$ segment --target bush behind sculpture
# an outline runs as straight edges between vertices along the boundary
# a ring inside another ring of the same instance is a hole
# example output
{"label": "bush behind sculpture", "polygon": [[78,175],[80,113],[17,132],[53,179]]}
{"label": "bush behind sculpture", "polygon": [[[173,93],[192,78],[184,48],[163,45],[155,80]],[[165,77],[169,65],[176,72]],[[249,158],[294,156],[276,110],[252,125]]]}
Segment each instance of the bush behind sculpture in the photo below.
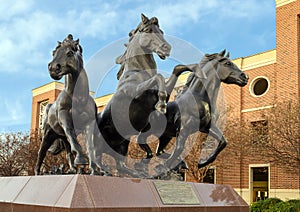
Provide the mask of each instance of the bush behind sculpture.
{"label": "bush behind sculpture", "polygon": [[262,200],[255,202],[251,205],[250,211],[253,212],[299,212],[300,210],[300,199],[295,199],[287,201],[285,201],[285,202],[277,198],[267,198],[269,199]]}

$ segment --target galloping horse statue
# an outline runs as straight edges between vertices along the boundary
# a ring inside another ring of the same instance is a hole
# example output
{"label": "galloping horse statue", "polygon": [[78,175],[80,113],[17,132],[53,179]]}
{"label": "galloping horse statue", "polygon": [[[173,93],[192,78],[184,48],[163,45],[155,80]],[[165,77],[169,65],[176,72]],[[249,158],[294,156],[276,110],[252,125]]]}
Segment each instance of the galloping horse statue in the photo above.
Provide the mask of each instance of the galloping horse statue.
{"label": "galloping horse statue", "polygon": [[[124,157],[127,153],[130,137],[150,129],[149,118],[150,114],[157,111],[163,115],[166,111],[166,103],[168,99],[168,94],[170,94],[174,87],[179,75],[185,71],[190,71],[188,67],[181,65],[176,66],[171,76],[167,82],[161,74],[157,73],[157,67],[153,56],[153,52],[157,54],[161,59],[165,59],[170,54],[171,46],[164,38],[162,30],[159,28],[158,19],[155,17],[148,19],[144,14],[140,15],[142,20],[136,29],[130,32],[129,43],[125,45],[127,48],[124,54],[117,58],[116,62],[122,65],[117,76],[119,81],[116,91],[111,99],[102,112],[98,114],[98,125],[103,141],[98,142],[106,145],[96,148],[113,155],[117,162],[117,170],[137,176],[138,174],[127,168],[124,161]],[[101,153],[96,153],[98,163],[101,167]],[[152,151],[146,143],[142,148],[148,152]],[[151,154],[146,157],[152,157]]]}
{"label": "galloping horse statue", "polygon": [[[234,64],[229,60],[229,53],[225,56],[225,50],[220,53],[210,54],[206,54],[202,59],[198,65],[203,73],[202,79],[197,77],[192,73],[190,74],[182,91],[178,95],[175,100],[167,104],[167,113],[165,114],[167,119],[167,125],[163,134],[159,135],[159,145],[157,149],[157,155],[161,155],[164,153],[164,149],[173,137],[176,137],[175,150],[167,160],[164,166],[157,169],[161,173],[167,171],[177,166],[180,161],[180,156],[184,149],[186,141],[189,135],[198,131],[208,134],[218,141],[218,146],[213,152],[204,159],[200,159],[198,163],[199,168],[203,167],[213,162],[221,151],[226,147],[227,142],[221,131],[216,124],[217,118],[215,108],[216,110],[216,101],[221,82],[228,84],[235,84],[242,87],[246,85],[248,81],[248,76],[243,72]],[[138,137],[138,142],[145,142],[148,135],[146,133]]]}
{"label": "galloping horse statue", "polygon": [[[59,95],[57,99],[53,104],[49,104],[46,109],[46,114],[43,126],[44,133],[38,156],[37,162],[35,170],[36,175],[39,175],[41,166],[46,154],[47,150],[51,150],[52,154],[57,154],[63,150],[67,150],[67,158],[71,169],[75,169],[75,165],[86,164],[88,163],[87,159],[83,155],[81,146],[76,139],[77,132],[83,132],[84,135],[87,142],[87,148],[90,161],[90,166],[93,166],[94,157],[93,150],[94,146],[93,141],[94,131],[97,126],[96,123],[97,114],[96,105],[93,98],[89,94],[89,85],[87,75],[83,67],[82,50],[81,46],[79,44],[79,39],[74,41],[72,35],[68,35],[63,42],[58,42],[58,45],[53,52],[53,60],[49,63],[48,67],[50,75],[54,80],[59,80],[65,75],[65,87]],[[76,154],[75,161],[73,152]]]}

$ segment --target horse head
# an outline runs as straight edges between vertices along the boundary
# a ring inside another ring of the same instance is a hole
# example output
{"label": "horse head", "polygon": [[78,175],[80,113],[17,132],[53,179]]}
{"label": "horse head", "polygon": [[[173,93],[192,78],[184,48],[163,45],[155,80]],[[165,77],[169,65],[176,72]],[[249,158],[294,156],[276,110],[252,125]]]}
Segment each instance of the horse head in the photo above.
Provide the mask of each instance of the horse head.
{"label": "horse head", "polygon": [[63,41],[64,42],[58,42],[58,44],[56,48],[53,52],[53,57],[52,61],[48,64],[48,69],[51,77],[56,80],[60,80],[63,76],[64,75],[71,73],[75,73],[81,70],[82,70],[83,66],[82,57],[82,49],[80,45],[79,44],[79,39],[75,40],[74,42],[73,37],[70,33]]}
{"label": "horse head", "polygon": [[154,52],[162,59],[164,59],[170,55],[171,47],[171,45],[165,40],[163,32],[159,27],[158,19],[155,17],[150,18],[152,19],[147,18],[144,14],[141,14],[141,18],[142,20],[141,22],[135,30],[133,30],[129,33],[130,37],[130,41],[131,43],[136,36],[138,39],[139,44],[144,51],[148,54]]}
{"label": "horse head", "polygon": [[248,82],[249,78],[247,74],[246,74],[241,70],[229,59],[230,55],[229,51],[224,57],[226,50],[224,50],[219,53],[211,54],[206,54],[201,61],[199,65],[204,71],[205,73],[205,69],[209,69],[213,66],[216,71],[221,82],[223,82],[227,84],[235,84],[242,87],[246,85]]}

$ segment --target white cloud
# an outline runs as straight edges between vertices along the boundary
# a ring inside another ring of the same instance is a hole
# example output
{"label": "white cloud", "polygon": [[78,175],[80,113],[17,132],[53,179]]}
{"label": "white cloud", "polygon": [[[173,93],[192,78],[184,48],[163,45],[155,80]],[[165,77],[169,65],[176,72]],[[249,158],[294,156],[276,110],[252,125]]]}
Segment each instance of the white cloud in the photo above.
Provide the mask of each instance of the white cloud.
{"label": "white cloud", "polygon": [[13,0],[9,1],[3,1],[1,2],[0,13],[0,21],[3,20],[8,20],[16,16],[27,13],[31,8],[34,2],[32,1],[34,0],[25,0],[27,1],[21,0]]}
{"label": "white cloud", "polygon": [[21,124],[25,122],[28,122],[27,117],[27,115],[23,112],[21,111],[25,111],[23,109],[24,102],[25,100],[21,98],[22,99],[15,99],[4,97],[3,97],[1,102],[0,105],[0,124],[1,126],[6,125],[8,126],[11,125]]}
{"label": "white cloud", "polygon": [[0,55],[0,71],[16,72],[20,71],[29,66],[35,66],[47,64],[49,57],[50,48],[54,48],[53,44],[52,40],[60,34],[60,33],[65,32],[64,37],[69,33],[80,34],[83,36],[104,37],[112,33],[114,33],[113,28],[109,22],[104,20],[109,20],[113,21],[115,14],[111,12],[102,14],[103,15],[98,16],[90,11],[84,11],[79,15],[75,12],[69,12],[65,17],[61,17],[40,11],[33,11],[26,16],[13,18],[8,22],[4,22],[0,23],[0,32],[1,36],[0,44],[1,48]]}

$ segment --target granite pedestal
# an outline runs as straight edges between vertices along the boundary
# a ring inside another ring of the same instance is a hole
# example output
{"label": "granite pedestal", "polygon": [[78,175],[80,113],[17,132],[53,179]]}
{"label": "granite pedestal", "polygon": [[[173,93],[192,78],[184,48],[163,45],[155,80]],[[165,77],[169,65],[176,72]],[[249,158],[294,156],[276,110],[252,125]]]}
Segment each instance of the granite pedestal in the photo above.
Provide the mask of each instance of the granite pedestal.
{"label": "granite pedestal", "polygon": [[4,212],[45,211],[53,212],[64,211],[142,211],[160,212],[175,211],[231,212],[249,212],[249,207],[245,201],[235,192],[231,186],[210,184],[172,181],[167,181],[97,176],[79,175],[51,175],[46,176],[3,177],[0,177],[0,211]]}

